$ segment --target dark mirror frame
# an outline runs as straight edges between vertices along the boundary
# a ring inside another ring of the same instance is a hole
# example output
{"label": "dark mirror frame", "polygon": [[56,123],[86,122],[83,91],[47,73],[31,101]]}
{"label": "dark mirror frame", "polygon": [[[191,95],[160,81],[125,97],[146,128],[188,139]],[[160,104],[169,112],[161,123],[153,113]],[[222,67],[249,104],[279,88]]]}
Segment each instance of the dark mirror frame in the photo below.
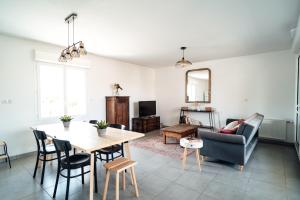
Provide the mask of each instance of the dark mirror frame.
{"label": "dark mirror frame", "polygon": [[[188,103],[211,103],[211,70],[208,68],[200,68],[198,69],[194,69],[186,71],[185,88],[185,102]],[[188,77],[188,73],[196,71],[204,71],[204,70],[208,71],[209,75],[208,92],[208,100],[206,101],[189,101],[187,94]]]}

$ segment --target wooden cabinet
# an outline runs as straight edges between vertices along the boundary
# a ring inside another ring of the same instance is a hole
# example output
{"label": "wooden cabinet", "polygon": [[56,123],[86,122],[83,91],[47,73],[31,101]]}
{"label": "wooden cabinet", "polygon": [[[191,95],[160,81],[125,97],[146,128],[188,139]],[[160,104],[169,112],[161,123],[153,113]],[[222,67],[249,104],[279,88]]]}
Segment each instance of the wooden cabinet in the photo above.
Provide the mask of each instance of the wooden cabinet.
{"label": "wooden cabinet", "polygon": [[129,131],[129,97],[127,96],[107,96],[106,99],[106,121],[110,124],[124,124]]}
{"label": "wooden cabinet", "polygon": [[133,131],[145,133],[153,130],[160,129],[160,118],[159,116],[155,116],[153,117],[145,117],[133,118],[132,121],[132,129]]}

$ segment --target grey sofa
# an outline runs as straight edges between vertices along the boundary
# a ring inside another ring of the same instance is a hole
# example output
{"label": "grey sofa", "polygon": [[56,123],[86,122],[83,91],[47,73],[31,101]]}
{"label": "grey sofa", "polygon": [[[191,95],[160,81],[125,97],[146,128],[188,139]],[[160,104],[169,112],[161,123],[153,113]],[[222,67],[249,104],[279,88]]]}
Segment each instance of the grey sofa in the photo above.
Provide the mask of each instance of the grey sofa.
{"label": "grey sofa", "polygon": [[257,143],[258,139],[258,130],[263,120],[264,116],[260,114],[256,113],[246,119],[244,123],[242,123],[238,129],[236,134],[225,134],[214,132],[205,131],[198,129],[198,135],[203,141],[203,147],[201,150],[201,155],[221,160],[240,165],[241,169],[247,162]]}

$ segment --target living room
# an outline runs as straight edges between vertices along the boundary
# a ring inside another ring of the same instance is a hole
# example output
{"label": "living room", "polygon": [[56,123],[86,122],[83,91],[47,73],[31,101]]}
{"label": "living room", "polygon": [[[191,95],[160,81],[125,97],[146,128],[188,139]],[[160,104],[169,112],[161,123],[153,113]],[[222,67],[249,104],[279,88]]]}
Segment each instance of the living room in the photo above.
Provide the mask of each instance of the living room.
{"label": "living room", "polygon": [[[0,43],[4,47],[0,61],[0,187],[0,194],[3,199],[101,199],[207,199],[299,199],[300,174],[299,153],[300,132],[298,116],[300,27],[300,0],[256,1],[164,1],[85,1],[11,1],[0,1]],[[72,176],[78,174],[76,178],[68,177],[67,173],[60,174],[60,169],[72,169],[62,164],[65,158],[57,158],[62,140],[71,145],[70,158],[77,156],[82,162],[79,168],[70,170]],[[205,72],[206,89],[201,95],[193,95],[189,80]],[[35,142],[45,135],[42,140],[54,148],[50,160],[44,162],[43,145]],[[225,128],[234,129],[234,133],[220,133]],[[117,152],[105,149],[119,144]],[[229,127],[231,121],[239,124]]]}

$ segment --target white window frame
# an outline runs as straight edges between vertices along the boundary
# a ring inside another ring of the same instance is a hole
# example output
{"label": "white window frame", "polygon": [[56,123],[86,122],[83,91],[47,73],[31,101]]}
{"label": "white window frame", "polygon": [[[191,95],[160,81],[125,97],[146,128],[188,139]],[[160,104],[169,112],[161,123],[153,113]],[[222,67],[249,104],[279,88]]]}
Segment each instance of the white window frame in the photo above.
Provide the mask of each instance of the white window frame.
{"label": "white window frame", "polygon": [[37,99],[38,119],[43,120],[47,120],[47,119],[51,120],[52,119],[56,119],[60,117],[61,116],[51,117],[42,117],[41,112],[41,100],[40,75],[40,69],[41,65],[49,65],[55,67],[62,67],[63,69],[63,75],[64,93],[63,97],[64,107],[64,114],[68,113],[67,112],[67,108],[66,85],[66,70],[67,68],[71,69],[82,70],[85,74],[85,84],[86,88],[85,93],[85,108],[86,112],[84,114],[80,115],[72,115],[72,117],[81,118],[87,116],[88,105],[88,96],[87,77],[87,67],[79,67],[71,65],[62,64],[38,61],[36,65],[37,89]]}

